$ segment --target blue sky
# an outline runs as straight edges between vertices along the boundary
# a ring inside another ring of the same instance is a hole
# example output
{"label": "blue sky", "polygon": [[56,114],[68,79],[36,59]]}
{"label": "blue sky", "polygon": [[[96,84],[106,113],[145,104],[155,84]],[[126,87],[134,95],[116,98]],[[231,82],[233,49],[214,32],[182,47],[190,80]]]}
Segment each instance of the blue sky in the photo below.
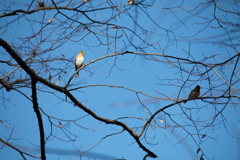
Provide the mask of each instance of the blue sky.
{"label": "blue sky", "polygon": [[[128,10],[111,21],[114,24],[132,29],[135,33],[125,30],[106,29],[106,26],[96,27],[91,29],[102,35],[101,44],[97,38],[85,30],[77,23],[67,22],[63,24],[59,23],[67,19],[63,16],[58,14],[52,24],[45,29],[43,33],[33,40],[31,44],[24,44],[25,49],[20,51],[23,58],[39,43],[40,36],[48,38],[49,42],[43,43],[38,50],[39,52],[50,47],[54,41],[49,41],[53,39],[59,40],[75,29],[75,34],[60,46],[36,58],[59,57],[65,57],[73,60],[65,63],[57,62],[48,64],[53,68],[45,73],[38,63],[30,65],[44,78],[48,78],[50,71],[53,76],[52,83],[57,83],[59,72],[52,69],[66,69],[61,75],[59,86],[64,86],[75,70],[74,65],[74,58],[80,50],[86,51],[85,64],[98,58],[118,52],[128,51],[142,53],[146,55],[132,54],[120,55],[100,60],[90,64],[80,71],[80,79],[72,79],[70,89],[79,88],[71,92],[79,101],[100,116],[111,119],[117,119],[132,128],[138,133],[144,124],[144,120],[150,117],[149,110],[152,114],[161,108],[174,102],[178,95],[181,100],[187,98],[190,91],[197,85],[201,86],[201,95],[208,96],[221,96],[223,92],[228,87],[214,71],[209,72],[211,83],[209,83],[205,77],[189,75],[185,72],[179,72],[178,64],[176,59],[168,58],[172,63],[167,62],[162,56],[152,56],[147,53],[179,57],[194,61],[201,61],[205,58],[216,54],[215,58],[208,59],[203,63],[219,63],[236,54],[239,46],[234,47],[227,44],[237,44],[238,40],[233,38],[239,36],[238,28],[234,26],[229,26],[226,31],[218,27],[218,22],[214,20],[210,23],[205,23],[213,17],[213,6],[204,5],[196,9],[196,3],[184,1],[181,10],[179,1],[156,1],[151,8],[145,10],[135,6],[125,6]],[[198,144],[202,148],[205,155],[204,159],[240,159],[239,151],[240,142],[235,137],[239,137],[239,106],[209,103],[198,100],[180,105],[175,105],[158,114],[154,120],[156,129],[150,126],[142,137],[141,142],[150,150],[158,156],[157,160],[190,159],[199,159],[201,152],[197,155]],[[115,125],[107,125],[94,119],[89,115],[69,101],[65,101],[64,95],[38,83],[38,102],[41,109],[45,127],[45,135],[48,140],[46,145],[47,159],[79,159],[80,152],[91,150],[80,159],[99,159],[110,160],[123,158],[129,160],[142,159],[146,153],[135,143],[133,138],[125,131],[121,132],[122,128]],[[39,136],[38,123],[30,101],[23,97],[19,92],[7,92],[2,88],[0,103],[0,119],[3,120],[0,130],[0,137],[5,140],[11,135],[9,143],[28,153],[38,156]],[[57,11],[42,11],[29,15],[25,15],[7,27],[1,38],[7,41],[17,49],[17,44],[24,42],[20,38],[25,38],[39,31],[43,25],[39,22],[45,22],[52,19]],[[25,0],[20,3],[13,3],[13,1],[1,2],[0,6],[2,15],[5,6],[10,6],[11,10],[20,9],[26,10],[30,1]],[[0,149],[0,156],[6,159],[21,159],[19,153],[6,146]],[[217,10],[216,16],[223,21],[228,21],[239,24],[239,16]],[[102,21],[118,11],[102,10],[88,15],[100,21]],[[225,79],[229,81],[234,63],[225,68],[215,67],[216,71]],[[180,60],[182,69],[189,71],[196,66],[195,72],[207,70],[200,65],[186,64]],[[233,6],[224,1],[217,1],[218,5],[227,9],[239,11],[239,4]],[[205,139],[195,135],[196,131],[190,120],[184,115],[183,111],[199,124],[197,133],[206,135]],[[160,99],[155,99],[123,88],[103,86],[91,86],[96,84],[122,86]],[[211,127],[205,128],[201,125],[212,122],[214,115],[224,108],[224,110],[214,122]],[[18,17],[13,16],[0,19],[0,23],[4,24]],[[28,86],[19,90],[29,97],[32,91]],[[96,5],[96,0],[79,8],[83,10]],[[120,37],[116,40],[103,38],[106,33]],[[25,73],[19,69],[13,76],[25,78]],[[9,55],[2,56],[5,50],[0,47],[1,60],[9,60]],[[5,72],[11,71],[15,67],[9,67],[4,64],[0,63]],[[67,16],[76,18],[72,11],[63,11]],[[89,22],[83,16],[79,14],[82,23]],[[142,37],[146,43],[155,45],[148,46],[136,36]],[[122,5],[126,3],[125,1],[113,1]],[[232,81],[237,81],[239,74],[235,75]],[[239,82],[233,86],[239,91]],[[176,123],[182,124],[185,128],[177,127]],[[179,91],[186,80],[186,87]],[[64,6],[66,2],[60,2],[58,6]],[[171,10],[163,9],[168,7],[177,7]],[[143,50],[137,49],[132,45],[144,48]],[[144,35],[144,29],[151,31]],[[57,127],[60,120],[63,127]],[[110,4],[102,2],[102,7]],[[141,27],[136,26],[133,21],[137,22]],[[74,1],[75,5],[82,2]],[[232,99],[235,104],[238,99]],[[1,25],[2,33],[5,28]],[[167,115],[171,114],[172,121]],[[72,29],[65,29],[71,25]],[[225,103],[226,99],[219,101]],[[129,18],[129,13],[134,18]],[[215,102],[211,98],[209,102]],[[165,123],[160,123],[161,119]],[[40,18],[44,15],[45,19]],[[148,112],[144,107],[148,108]]]}

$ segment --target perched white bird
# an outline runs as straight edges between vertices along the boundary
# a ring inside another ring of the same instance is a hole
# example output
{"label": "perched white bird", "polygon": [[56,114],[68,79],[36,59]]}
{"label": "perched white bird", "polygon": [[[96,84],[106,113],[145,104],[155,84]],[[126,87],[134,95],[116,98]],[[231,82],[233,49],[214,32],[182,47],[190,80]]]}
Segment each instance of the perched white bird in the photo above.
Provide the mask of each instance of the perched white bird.
{"label": "perched white bird", "polygon": [[[85,53],[86,52],[80,51],[76,57],[75,63],[75,67],[76,71],[83,66],[84,61],[84,57]],[[76,78],[80,77],[79,76],[79,71],[76,75]]]}

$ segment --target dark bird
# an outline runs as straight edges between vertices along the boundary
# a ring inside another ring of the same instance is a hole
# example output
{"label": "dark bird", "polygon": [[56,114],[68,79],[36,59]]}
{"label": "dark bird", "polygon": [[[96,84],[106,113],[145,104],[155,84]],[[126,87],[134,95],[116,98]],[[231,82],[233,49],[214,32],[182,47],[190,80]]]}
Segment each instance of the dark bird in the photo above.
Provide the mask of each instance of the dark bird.
{"label": "dark bird", "polygon": [[198,84],[191,92],[189,95],[188,99],[182,102],[186,103],[189,99],[190,100],[195,99],[199,97],[200,93],[200,88],[201,88]]}
{"label": "dark bird", "polygon": [[44,7],[44,2],[37,2],[39,7]]}

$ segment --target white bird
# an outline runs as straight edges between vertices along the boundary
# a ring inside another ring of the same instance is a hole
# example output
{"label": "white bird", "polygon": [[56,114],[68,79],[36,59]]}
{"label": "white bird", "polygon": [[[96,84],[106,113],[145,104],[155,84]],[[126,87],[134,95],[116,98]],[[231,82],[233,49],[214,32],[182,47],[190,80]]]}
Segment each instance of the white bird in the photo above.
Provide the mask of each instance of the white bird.
{"label": "white bird", "polygon": [[[84,57],[85,53],[86,52],[80,51],[76,57],[75,63],[75,67],[76,71],[83,66],[84,61]],[[79,72],[77,72],[76,77],[77,79],[79,76]]]}

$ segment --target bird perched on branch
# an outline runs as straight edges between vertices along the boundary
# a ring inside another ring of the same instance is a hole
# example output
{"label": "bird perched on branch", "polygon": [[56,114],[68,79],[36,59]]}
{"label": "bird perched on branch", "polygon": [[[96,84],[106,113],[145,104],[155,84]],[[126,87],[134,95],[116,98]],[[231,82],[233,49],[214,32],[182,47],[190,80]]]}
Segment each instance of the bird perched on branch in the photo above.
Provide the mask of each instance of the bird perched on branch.
{"label": "bird perched on branch", "polygon": [[44,2],[37,2],[39,7],[44,7]]}
{"label": "bird perched on branch", "polygon": [[[75,67],[76,71],[83,66],[84,61],[84,57],[85,53],[86,52],[80,51],[76,57],[75,63]],[[77,72],[76,77],[77,79],[79,76],[79,72]]]}
{"label": "bird perched on branch", "polygon": [[200,88],[201,88],[198,84],[190,93],[188,99],[182,102],[186,103],[189,99],[190,100],[195,99],[199,97],[200,93]]}
{"label": "bird perched on branch", "polygon": [[128,0],[128,2],[130,5],[134,5],[135,4],[134,0]]}

